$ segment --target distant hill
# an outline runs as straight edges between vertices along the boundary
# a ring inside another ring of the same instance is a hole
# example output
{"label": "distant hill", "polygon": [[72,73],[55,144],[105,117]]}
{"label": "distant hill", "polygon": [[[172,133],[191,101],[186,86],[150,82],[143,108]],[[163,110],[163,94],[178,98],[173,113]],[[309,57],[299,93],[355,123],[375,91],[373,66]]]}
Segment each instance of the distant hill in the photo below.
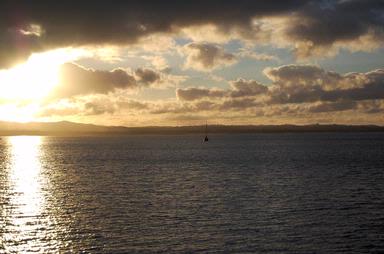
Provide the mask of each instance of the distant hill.
{"label": "distant hill", "polygon": [[27,134],[36,135],[44,135],[57,134],[61,135],[70,134],[83,134],[90,133],[88,134],[109,133],[122,132],[126,131],[127,127],[117,127],[101,126],[90,124],[86,124],[70,122],[66,121],[56,122],[36,122],[24,123],[10,122],[0,121],[0,135],[23,135]]}
{"label": "distant hill", "polygon": [[[41,122],[21,123],[0,121],[0,136],[15,135],[121,135],[144,134],[199,134],[204,132],[205,126],[200,126],[160,127],[156,126],[148,127],[134,127],[112,126],[103,126],[70,122],[66,121],[56,122]],[[384,126],[368,125],[322,125],[317,124],[313,125],[213,125],[208,127],[209,133],[270,133],[293,132],[384,132]]]}

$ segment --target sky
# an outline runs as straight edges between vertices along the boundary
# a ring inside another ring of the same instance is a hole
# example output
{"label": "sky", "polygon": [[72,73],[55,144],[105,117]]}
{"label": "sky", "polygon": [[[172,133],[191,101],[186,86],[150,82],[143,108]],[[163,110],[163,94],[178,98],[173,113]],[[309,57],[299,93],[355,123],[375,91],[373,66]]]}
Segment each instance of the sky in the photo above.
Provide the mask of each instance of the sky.
{"label": "sky", "polygon": [[162,1],[158,0],[124,1],[12,1],[2,0],[0,6],[0,120],[21,122],[38,121],[69,121],[107,125],[139,126],[182,125],[221,124],[233,125],[252,124],[384,124],[384,0],[273,0],[265,1],[243,0],[204,0]]}

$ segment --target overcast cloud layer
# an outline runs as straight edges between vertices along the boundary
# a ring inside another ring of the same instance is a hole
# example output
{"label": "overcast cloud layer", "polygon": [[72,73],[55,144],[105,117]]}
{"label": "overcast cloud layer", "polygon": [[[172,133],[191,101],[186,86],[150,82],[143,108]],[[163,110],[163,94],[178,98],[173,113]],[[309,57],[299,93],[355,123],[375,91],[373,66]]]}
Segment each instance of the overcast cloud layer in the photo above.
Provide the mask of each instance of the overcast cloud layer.
{"label": "overcast cloud layer", "polygon": [[[167,1],[146,0],[142,1],[115,1],[111,2],[103,1],[28,1],[0,1],[0,66],[5,67],[11,65],[17,59],[25,59],[30,53],[59,47],[110,44],[125,45],[134,43],[144,36],[157,33],[176,34],[184,27],[199,26],[210,24],[217,27],[217,31],[227,35],[234,34],[252,41],[262,38],[296,47],[298,55],[306,56],[326,47],[342,43],[351,43],[363,40],[370,43],[370,47],[376,47],[379,42],[383,40],[383,30],[384,20],[383,15],[384,3],[380,0],[318,1],[303,0],[261,1],[245,0],[231,1],[219,0],[203,1],[199,0]],[[264,18],[280,18],[281,20],[268,21]]]}

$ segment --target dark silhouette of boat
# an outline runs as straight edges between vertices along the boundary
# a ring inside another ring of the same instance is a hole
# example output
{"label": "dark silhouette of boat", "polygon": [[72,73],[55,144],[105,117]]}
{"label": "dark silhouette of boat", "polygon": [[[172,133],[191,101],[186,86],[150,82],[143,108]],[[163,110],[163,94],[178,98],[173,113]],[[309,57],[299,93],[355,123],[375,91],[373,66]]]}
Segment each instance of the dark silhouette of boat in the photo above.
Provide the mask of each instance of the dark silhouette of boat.
{"label": "dark silhouette of boat", "polygon": [[205,131],[205,135],[204,142],[208,142],[209,140],[207,133],[207,123],[206,121]]}

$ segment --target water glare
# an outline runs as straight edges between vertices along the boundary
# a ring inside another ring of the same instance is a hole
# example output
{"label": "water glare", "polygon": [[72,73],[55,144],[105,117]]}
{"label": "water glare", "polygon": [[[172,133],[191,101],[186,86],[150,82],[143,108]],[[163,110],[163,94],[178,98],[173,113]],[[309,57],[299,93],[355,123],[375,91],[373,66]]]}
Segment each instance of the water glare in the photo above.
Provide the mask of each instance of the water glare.
{"label": "water glare", "polygon": [[6,188],[8,200],[5,200],[8,204],[2,212],[2,217],[5,222],[5,228],[1,244],[3,249],[8,253],[37,252],[42,251],[41,246],[43,246],[41,241],[45,238],[46,231],[47,217],[44,213],[44,203],[45,201],[42,188],[46,181],[42,173],[42,167],[40,162],[42,138],[37,136],[17,136],[13,137],[9,137],[7,141],[9,148],[9,158],[7,174],[7,184]]}

